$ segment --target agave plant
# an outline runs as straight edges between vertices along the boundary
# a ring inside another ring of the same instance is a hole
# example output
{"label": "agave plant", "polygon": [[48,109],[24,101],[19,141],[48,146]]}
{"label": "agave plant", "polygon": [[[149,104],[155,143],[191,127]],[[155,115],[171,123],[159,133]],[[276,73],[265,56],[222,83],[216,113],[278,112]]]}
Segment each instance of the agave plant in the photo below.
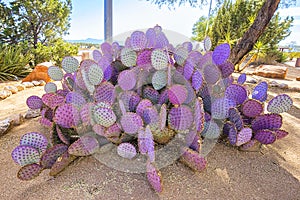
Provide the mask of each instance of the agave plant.
{"label": "agave plant", "polygon": [[[261,84],[252,94],[252,99],[248,99],[248,91],[241,85],[246,77],[239,78],[238,84],[233,83],[232,74],[235,68],[228,60],[230,53],[230,44],[221,44],[210,52],[211,42],[209,38],[205,38],[204,43],[205,52],[200,52],[188,41],[174,48],[158,25],[144,32],[138,31],[133,32],[122,47],[117,43],[103,43],[100,50],[93,50],[93,59],[83,60],[80,64],[74,57],[65,57],[62,62],[62,69],[54,66],[47,70],[52,80],[61,81],[63,89],[57,89],[56,85],[52,82],[45,84],[46,93],[42,97],[32,96],[27,99],[28,107],[41,110],[42,116],[39,122],[50,128],[51,145],[46,140],[35,139],[33,143],[20,144],[13,152],[12,156],[16,162],[22,166],[19,177],[24,180],[29,180],[35,177],[44,169],[51,168],[50,175],[56,175],[78,156],[98,155],[102,148],[109,144],[116,147],[109,158],[120,162],[127,160],[136,163],[144,161],[144,169],[150,184],[157,193],[162,191],[162,177],[159,169],[173,162],[178,159],[195,171],[203,171],[206,167],[207,162],[205,157],[207,152],[206,140],[217,140],[222,132],[227,134],[232,144],[244,147],[254,140],[266,144],[270,143],[272,136],[283,137],[286,133],[280,129],[281,119],[277,113],[288,110],[291,104],[290,99],[286,96],[280,96],[270,101],[268,110],[274,114],[263,115],[262,107],[258,101],[266,98],[266,92],[265,85]],[[43,151],[39,150],[39,141],[44,141]],[[39,138],[46,138],[38,133]]]}

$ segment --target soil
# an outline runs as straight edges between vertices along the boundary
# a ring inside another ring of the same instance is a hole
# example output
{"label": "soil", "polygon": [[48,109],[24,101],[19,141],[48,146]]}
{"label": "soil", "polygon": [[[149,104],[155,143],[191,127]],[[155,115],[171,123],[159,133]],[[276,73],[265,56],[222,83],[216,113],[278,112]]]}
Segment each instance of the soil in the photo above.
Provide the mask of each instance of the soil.
{"label": "soil", "polygon": [[[289,112],[283,114],[284,123],[283,128],[290,133],[287,137],[278,141],[271,145],[265,146],[258,152],[243,152],[222,143],[217,144],[207,157],[208,163],[207,169],[201,173],[195,173],[181,163],[177,162],[160,170],[163,176],[164,188],[162,194],[156,194],[148,184],[145,174],[134,174],[121,172],[107,167],[91,156],[79,159],[72,163],[68,168],[55,178],[48,175],[49,171],[45,170],[35,179],[31,181],[20,181],[16,175],[19,168],[11,158],[11,152],[18,144],[20,138],[24,133],[35,131],[45,133],[49,131],[38,123],[38,118],[27,120],[19,126],[15,127],[6,134],[0,138],[0,199],[7,200],[30,199],[34,200],[73,199],[170,199],[270,199],[286,199],[293,200],[300,199],[300,93],[272,87],[269,92],[270,96],[281,93],[290,94],[295,104]],[[35,87],[20,92],[0,102],[1,112],[1,120],[13,114],[24,113],[27,109],[25,102],[30,95],[36,95],[41,96],[44,92],[42,87]]]}

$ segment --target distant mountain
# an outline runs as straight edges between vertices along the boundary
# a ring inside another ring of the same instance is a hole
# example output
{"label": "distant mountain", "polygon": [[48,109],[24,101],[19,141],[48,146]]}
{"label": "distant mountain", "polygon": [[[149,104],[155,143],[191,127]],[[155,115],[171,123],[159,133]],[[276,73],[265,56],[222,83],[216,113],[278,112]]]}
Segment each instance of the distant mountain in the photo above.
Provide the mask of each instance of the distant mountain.
{"label": "distant mountain", "polygon": [[88,38],[84,40],[83,39],[79,40],[67,40],[67,42],[74,43],[84,43],[95,44],[99,44],[103,43],[104,40],[100,39]]}

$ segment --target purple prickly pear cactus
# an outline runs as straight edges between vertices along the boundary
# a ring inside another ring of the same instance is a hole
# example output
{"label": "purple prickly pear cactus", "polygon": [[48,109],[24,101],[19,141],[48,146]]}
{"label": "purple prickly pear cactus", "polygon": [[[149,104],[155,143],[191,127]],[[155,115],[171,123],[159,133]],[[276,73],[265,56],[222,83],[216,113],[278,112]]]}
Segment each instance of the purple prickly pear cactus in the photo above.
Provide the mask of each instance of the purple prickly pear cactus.
{"label": "purple prickly pear cactus", "polygon": [[272,113],[280,113],[287,112],[292,107],[293,103],[292,98],[285,94],[280,94],[282,95],[279,95],[270,100],[269,104],[268,102],[267,110]]}
{"label": "purple prickly pear cactus", "polygon": [[189,167],[193,170],[196,171],[201,172],[206,168],[207,162],[205,158],[203,157],[197,152],[193,150],[188,148],[184,148],[183,151],[183,153],[180,158],[180,161]]}
{"label": "purple prickly pear cactus", "polygon": [[41,98],[37,96],[33,95],[34,96],[30,96],[27,100],[26,103],[29,108],[34,109],[41,109],[43,105],[43,102]]}
{"label": "purple prickly pear cactus", "polygon": [[118,155],[124,158],[131,159],[135,157],[137,153],[135,148],[132,144],[128,143],[122,143],[118,146],[117,151]]}
{"label": "purple prickly pear cactus", "polygon": [[269,130],[260,130],[255,133],[254,138],[260,142],[260,143],[265,144],[271,144],[275,142],[276,138],[276,134]]}
{"label": "purple prickly pear cactus", "polygon": [[263,105],[262,103],[258,101],[253,99],[248,99],[250,100],[247,100],[243,103],[242,108],[242,110],[241,108],[243,114],[247,117],[249,117],[253,118],[261,114],[263,111],[264,110]]}
{"label": "purple prickly pear cactus", "polygon": [[11,156],[15,163],[21,166],[24,166],[29,164],[38,163],[40,159],[40,155],[39,151],[35,148],[31,146],[23,145],[19,145],[13,150]]}
{"label": "purple prickly pear cactus", "polygon": [[29,164],[22,167],[18,172],[17,177],[21,180],[28,181],[33,179],[39,175],[43,169],[39,164],[33,163],[34,164]]}
{"label": "purple prickly pear cactus", "polygon": [[64,144],[58,144],[56,145],[51,147],[46,150],[42,156],[40,160],[40,162],[41,166],[45,169],[50,169],[54,164],[59,157],[68,150],[68,146]]}
{"label": "purple prickly pear cactus", "polygon": [[265,114],[263,115],[258,116],[252,121],[251,125],[254,132],[255,131],[266,129],[279,129],[282,125],[282,116],[278,114]]}
{"label": "purple prickly pear cactus", "polygon": [[162,183],[162,178],[159,170],[155,167],[153,163],[147,162],[146,169],[147,177],[148,181],[152,187],[156,192],[161,193],[163,188]]}
{"label": "purple prickly pear cactus", "polygon": [[76,156],[85,156],[93,154],[99,147],[98,141],[94,137],[86,135],[85,135],[81,137],[76,141],[69,146],[68,149],[69,154]]}

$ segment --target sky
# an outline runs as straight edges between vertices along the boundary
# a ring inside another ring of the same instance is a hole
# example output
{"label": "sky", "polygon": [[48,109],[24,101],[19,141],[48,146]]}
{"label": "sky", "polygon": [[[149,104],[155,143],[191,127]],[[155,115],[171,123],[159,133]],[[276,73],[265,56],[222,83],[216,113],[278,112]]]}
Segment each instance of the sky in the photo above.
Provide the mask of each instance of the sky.
{"label": "sky", "polygon": [[[192,36],[192,30],[193,26],[201,16],[208,16],[208,7],[204,7],[203,9],[197,8],[193,8],[188,5],[178,7],[174,10],[170,10],[166,7],[158,8],[158,6],[144,0],[113,0],[113,36],[117,36],[133,30],[142,29],[153,27],[157,24],[161,26],[165,30],[170,30],[181,34],[189,38]],[[64,36],[64,39],[69,40],[88,39],[86,38],[103,39],[104,37],[104,0],[72,0],[73,6],[71,17],[71,26],[69,31],[69,35]],[[278,9],[282,17],[289,16],[295,16],[294,25],[292,28],[292,34],[283,43],[288,43],[295,40],[298,45],[300,44],[300,0],[297,0],[296,7],[292,7],[287,9]]]}

